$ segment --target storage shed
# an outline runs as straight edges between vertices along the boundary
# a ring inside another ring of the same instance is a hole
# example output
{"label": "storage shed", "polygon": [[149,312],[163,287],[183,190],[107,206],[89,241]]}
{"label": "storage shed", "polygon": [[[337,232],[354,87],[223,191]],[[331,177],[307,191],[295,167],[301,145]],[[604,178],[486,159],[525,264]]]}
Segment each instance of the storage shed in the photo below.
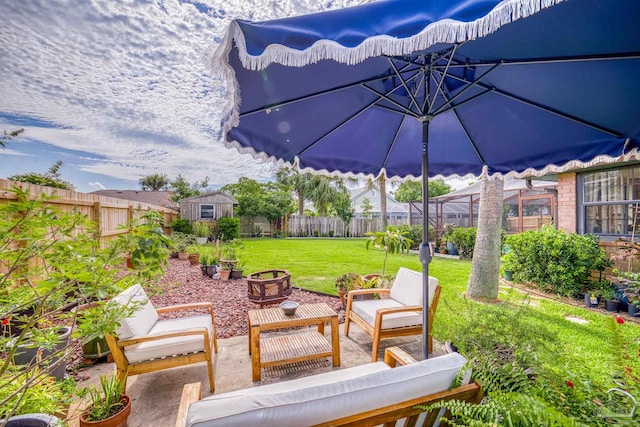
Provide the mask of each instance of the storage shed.
{"label": "storage shed", "polygon": [[220,191],[215,191],[206,194],[183,199],[180,202],[180,218],[192,221],[212,221],[217,220],[222,217],[233,217],[233,206],[238,204],[238,201],[232,197]]}

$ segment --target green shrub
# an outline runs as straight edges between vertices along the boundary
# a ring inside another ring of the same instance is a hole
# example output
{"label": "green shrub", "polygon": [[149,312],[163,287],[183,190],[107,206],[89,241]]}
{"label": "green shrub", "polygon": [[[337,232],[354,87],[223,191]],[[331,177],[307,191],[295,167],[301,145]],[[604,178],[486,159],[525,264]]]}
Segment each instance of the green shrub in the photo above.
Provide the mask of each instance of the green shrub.
{"label": "green shrub", "polygon": [[240,237],[240,231],[239,233],[240,226],[240,222],[239,218],[223,217],[218,220],[217,224],[219,231],[220,236],[223,241],[229,241]]}
{"label": "green shrub", "polygon": [[[423,229],[421,224],[405,225],[407,224],[395,227],[404,234],[408,238],[412,241],[411,248],[409,249],[418,250],[420,245],[422,241],[422,231]],[[436,239],[436,234],[435,230],[433,226],[429,226],[428,233],[428,238],[430,242]]]}
{"label": "green shrub", "polygon": [[453,243],[457,249],[461,259],[473,259],[473,252],[475,244],[477,230],[473,227],[467,228],[457,227],[453,228],[446,241]]}
{"label": "green shrub", "polygon": [[174,219],[170,224],[170,226],[174,232],[180,232],[186,234],[192,234],[192,231],[193,232],[191,223],[186,219]]}
{"label": "green shrub", "polygon": [[506,242],[511,250],[503,256],[505,270],[513,271],[514,281],[529,282],[546,291],[550,291],[567,296],[574,296],[592,285],[589,279],[593,270],[601,268],[607,262],[605,253],[598,245],[598,237],[591,235],[580,235],[557,230],[552,227],[546,226],[541,229],[508,236]]}

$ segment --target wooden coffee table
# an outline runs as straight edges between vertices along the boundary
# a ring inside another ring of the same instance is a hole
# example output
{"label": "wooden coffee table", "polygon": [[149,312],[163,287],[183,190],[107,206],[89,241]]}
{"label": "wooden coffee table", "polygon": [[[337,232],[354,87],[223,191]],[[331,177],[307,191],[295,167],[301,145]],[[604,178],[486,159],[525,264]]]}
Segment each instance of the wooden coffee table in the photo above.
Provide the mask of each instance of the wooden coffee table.
{"label": "wooden coffee table", "polygon": [[[250,310],[248,314],[249,332],[249,352],[252,358],[252,375],[253,381],[261,381],[261,368],[287,364],[321,358],[332,357],[334,367],[340,366],[339,332],[338,327],[338,315],[325,303],[317,304],[301,304],[293,316],[286,316],[280,307],[273,308]],[[289,334],[261,338],[261,332],[312,325],[317,325],[317,330],[307,331],[293,331]],[[324,335],[324,329],[325,323],[331,323],[331,336],[330,342]]]}

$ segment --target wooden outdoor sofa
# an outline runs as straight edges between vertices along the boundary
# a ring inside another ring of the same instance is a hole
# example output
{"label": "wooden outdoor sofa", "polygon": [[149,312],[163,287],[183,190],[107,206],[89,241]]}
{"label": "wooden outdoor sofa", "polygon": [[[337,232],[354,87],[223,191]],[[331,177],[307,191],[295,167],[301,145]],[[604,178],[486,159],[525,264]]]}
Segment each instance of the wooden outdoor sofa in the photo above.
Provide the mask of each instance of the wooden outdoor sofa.
{"label": "wooden outdoor sofa", "polygon": [[466,364],[466,359],[457,352],[418,362],[396,346],[385,350],[385,362],[375,362],[298,379],[210,396],[201,400],[200,383],[185,384],[175,427],[208,427],[223,426],[227,427],[256,425],[286,427],[317,426],[433,426],[438,424],[440,418],[447,415],[444,409],[436,409],[428,412],[416,407],[453,399],[477,403],[482,399],[482,392],[477,383],[469,383],[470,372],[466,372],[463,385],[450,389],[456,377]]}

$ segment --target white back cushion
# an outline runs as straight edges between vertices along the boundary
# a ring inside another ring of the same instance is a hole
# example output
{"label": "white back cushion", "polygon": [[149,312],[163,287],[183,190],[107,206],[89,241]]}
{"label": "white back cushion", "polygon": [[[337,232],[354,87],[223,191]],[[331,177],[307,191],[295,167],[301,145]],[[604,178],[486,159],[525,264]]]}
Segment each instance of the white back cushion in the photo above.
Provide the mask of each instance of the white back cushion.
{"label": "white back cushion", "polygon": [[[401,266],[390,290],[390,297],[403,305],[408,306],[422,305],[423,288],[422,279],[422,273],[410,270]],[[429,304],[430,306],[438,284],[438,279],[429,276]]]}
{"label": "white back cushion", "polygon": [[132,302],[138,302],[142,304],[132,315],[132,316],[121,320],[121,324],[116,333],[119,339],[127,339],[136,336],[146,335],[156,323],[158,319],[157,313],[147,296],[141,285],[137,284],[125,290],[112,300],[125,307]]}
{"label": "white back cushion", "polygon": [[259,424],[264,426],[297,427],[321,423],[399,403],[449,389],[459,371],[466,364],[466,359],[457,353],[453,353],[412,364],[333,382],[290,391],[257,393],[262,387],[253,388],[250,393],[243,395],[237,393],[214,395],[192,404],[189,408],[186,425],[189,427],[244,426]]}

